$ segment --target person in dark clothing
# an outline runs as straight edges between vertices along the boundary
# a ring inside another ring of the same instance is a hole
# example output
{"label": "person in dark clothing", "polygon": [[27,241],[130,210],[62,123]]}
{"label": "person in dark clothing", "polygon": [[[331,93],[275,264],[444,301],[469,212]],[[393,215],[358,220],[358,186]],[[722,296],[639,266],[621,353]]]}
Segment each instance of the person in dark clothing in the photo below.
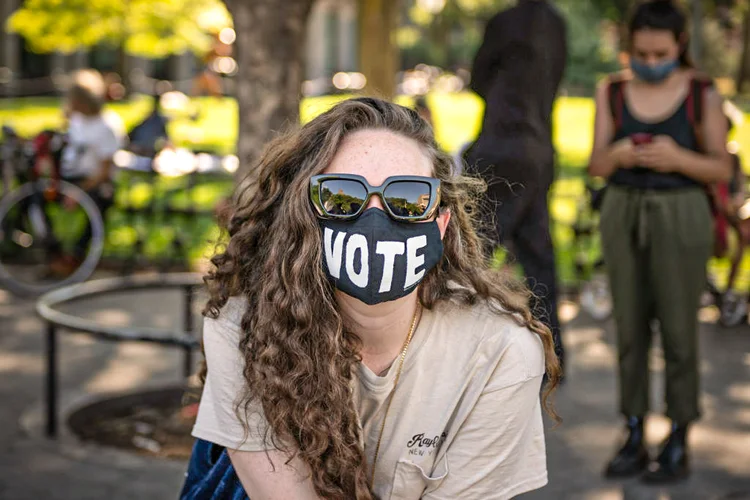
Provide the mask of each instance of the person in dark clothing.
{"label": "person in dark clothing", "polygon": [[162,97],[157,93],[154,97],[152,111],[144,120],[134,127],[128,135],[129,142],[128,149],[135,154],[153,158],[169,140],[169,136],[167,128],[168,124],[168,120],[162,112],[160,102]]}
{"label": "person in dark clothing", "polygon": [[563,17],[547,0],[520,0],[517,6],[498,13],[488,22],[484,39],[473,64],[471,88],[487,102],[481,130],[477,140],[467,151],[464,157],[470,170],[482,176],[488,183],[487,201],[494,206],[494,220],[485,220],[489,244],[487,251],[491,257],[496,244],[502,244],[521,265],[530,287],[537,298],[532,306],[538,317],[549,326],[555,339],[557,353],[563,363],[564,353],[557,310],[557,296],[554,251],[549,229],[547,194],[554,178],[554,150],[552,142],[552,108],[564,71],[567,56],[566,27]]}

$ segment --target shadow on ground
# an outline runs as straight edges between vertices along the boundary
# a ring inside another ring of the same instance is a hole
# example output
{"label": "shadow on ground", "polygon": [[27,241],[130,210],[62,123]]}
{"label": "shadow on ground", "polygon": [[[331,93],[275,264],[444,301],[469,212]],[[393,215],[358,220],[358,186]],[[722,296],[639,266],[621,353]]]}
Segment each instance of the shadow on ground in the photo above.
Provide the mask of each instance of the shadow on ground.
{"label": "shadow on ground", "polygon": [[[550,421],[547,432],[549,486],[522,497],[526,500],[549,499],[615,500],[709,500],[750,498],[750,326],[727,330],[705,322],[701,329],[704,418],[691,435],[694,473],[688,482],[668,488],[645,487],[637,479],[611,483],[600,478],[602,466],[617,446],[622,426],[616,411],[617,390],[614,369],[616,361],[612,324],[598,324],[581,315],[570,320],[565,335],[569,356],[568,380],[555,397],[556,408],[565,421],[555,429]],[[92,446],[72,444],[68,439],[56,442],[43,439],[38,432],[25,433],[19,424],[21,417],[40,408],[43,385],[43,324],[34,315],[32,302],[18,300],[0,291],[0,408],[0,500],[79,500],[175,499],[183,478],[185,463],[156,460]],[[64,335],[60,346],[61,382],[64,394],[93,394],[137,389],[146,385],[179,382],[182,359],[178,350],[135,344],[116,344],[93,340],[81,335]],[[77,313],[110,324],[134,324],[179,328],[182,315],[179,292],[136,292],[102,297],[70,306]],[[668,421],[658,416],[663,392],[661,352],[656,348],[651,363],[655,371],[653,401],[654,415],[647,427],[650,444],[655,449],[668,430]]]}

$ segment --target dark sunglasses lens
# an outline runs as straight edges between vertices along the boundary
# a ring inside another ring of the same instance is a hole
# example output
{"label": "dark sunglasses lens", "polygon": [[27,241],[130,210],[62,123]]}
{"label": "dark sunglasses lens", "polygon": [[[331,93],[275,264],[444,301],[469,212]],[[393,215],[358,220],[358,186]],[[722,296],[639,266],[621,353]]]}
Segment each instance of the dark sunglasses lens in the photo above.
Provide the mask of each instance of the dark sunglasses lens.
{"label": "dark sunglasses lens", "polygon": [[323,207],[328,215],[339,215],[344,216],[356,214],[360,209],[364,203],[367,196],[367,192],[364,185],[354,180],[344,179],[329,179],[323,181],[320,185],[320,200]]}
{"label": "dark sunglasses lens", "polygon": [[417,181],[398,181],[390,184],[385,188],[384,195],[388,206],[395,216],[402,217],[418,217],[424,215],[430,204],[431,194],[431,187],[429,183]]}

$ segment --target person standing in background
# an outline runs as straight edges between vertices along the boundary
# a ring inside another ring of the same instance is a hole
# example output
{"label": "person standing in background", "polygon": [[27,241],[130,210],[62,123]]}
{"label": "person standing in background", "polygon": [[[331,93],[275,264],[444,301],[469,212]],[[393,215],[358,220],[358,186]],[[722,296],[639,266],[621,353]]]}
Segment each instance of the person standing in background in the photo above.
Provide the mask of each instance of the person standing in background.
{"label": "person standing in background", "polygon": [[[722,99],[710,78],[694,70],[688,55],[687,18],[676,1],[655,0],[639,5],[629,23],[630,72],[609,76],[597,89],[593,147],[589,165],[589,174],[607,179],[608,187],[601,206],[600,225],[602,248],[612,292],[617,337],[619,370],[619,409],[625,420],[626,440],[606,466],[604,473],[609,479],[640,475],[647,483],[668,483],[689,476],[688,430],[700,416],[700,379],[697,311],[706,282],[706,267],[714,243],[714,224],[706,187],[732,180],[732,160],[726,148],[728,124],[722,109]],[[648,454],[644,425],[651,404],[649,360],[653,338],[658,331],[664,356],[666,416],[672,421],[671,429],[654,462]]]}
{"label": "person standing in background", "polygon": [[478,140],[464,154],[469,170],[480,174],[488,183],[487,199],[494,208],[494,220],[486,220],[487,236],[493,244],[487,250],[491,258],[496,245],[504,245],[521,265],[530,287],[538,298],[531,307],[552,331],[558,356],[564,363],[564,353],[557,310],[557,293],[554,251],[550,233],[547,195],[554,178],[554,149],[552,141],[552,108],[564,71],[567,55],[567,38],[565,21],[557,9],[546,0],[520,0],[516,6],[496,14],[487,24],[484,40],[476,55],[472,70],[471,88],[487,103]]}

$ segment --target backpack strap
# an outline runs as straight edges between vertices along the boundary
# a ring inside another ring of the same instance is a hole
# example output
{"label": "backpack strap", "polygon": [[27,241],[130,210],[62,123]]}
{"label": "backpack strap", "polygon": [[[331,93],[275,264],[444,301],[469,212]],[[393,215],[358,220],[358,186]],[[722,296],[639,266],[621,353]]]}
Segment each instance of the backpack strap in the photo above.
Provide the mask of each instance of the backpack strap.
{"label": "backpack strap", "polygon": [[702,144],[703,142],[702,123],[704,108],[704,99],[706,90],[714,85],[711,79],[700,75],[696,75],[691,79],[688,96],[686,102],[688,119],[694,131],[694,133],[699,150],[703,149]]}
{"label": "backpack strap", "polygon": [[613,121],[615,132],[622,126],[624,111],[624,93],[625,85],[632,77],[625,71],[612,74],[608,77],[607,93],[610,112]]}
{"label": "backpack strap", "polygon": [[[729,182],[718,182],[706,186],[714,221],[714,257],[724,257],[728,246],[728,235],[729,221],[725,212],[730,196]],[[697,74],[691,79],[687,101],[687,117],[693,129],[698,151],[704,151],[702,122],[704,113],[705,94],[707,89],[713,87],[713,81],[705,75]]]}
{"label": "backpack strap", "polygon": [[622,126],[624,102],[624,80],[618,79],[611,79],[607,87],[609,107],[615,130],[617,130]]}

